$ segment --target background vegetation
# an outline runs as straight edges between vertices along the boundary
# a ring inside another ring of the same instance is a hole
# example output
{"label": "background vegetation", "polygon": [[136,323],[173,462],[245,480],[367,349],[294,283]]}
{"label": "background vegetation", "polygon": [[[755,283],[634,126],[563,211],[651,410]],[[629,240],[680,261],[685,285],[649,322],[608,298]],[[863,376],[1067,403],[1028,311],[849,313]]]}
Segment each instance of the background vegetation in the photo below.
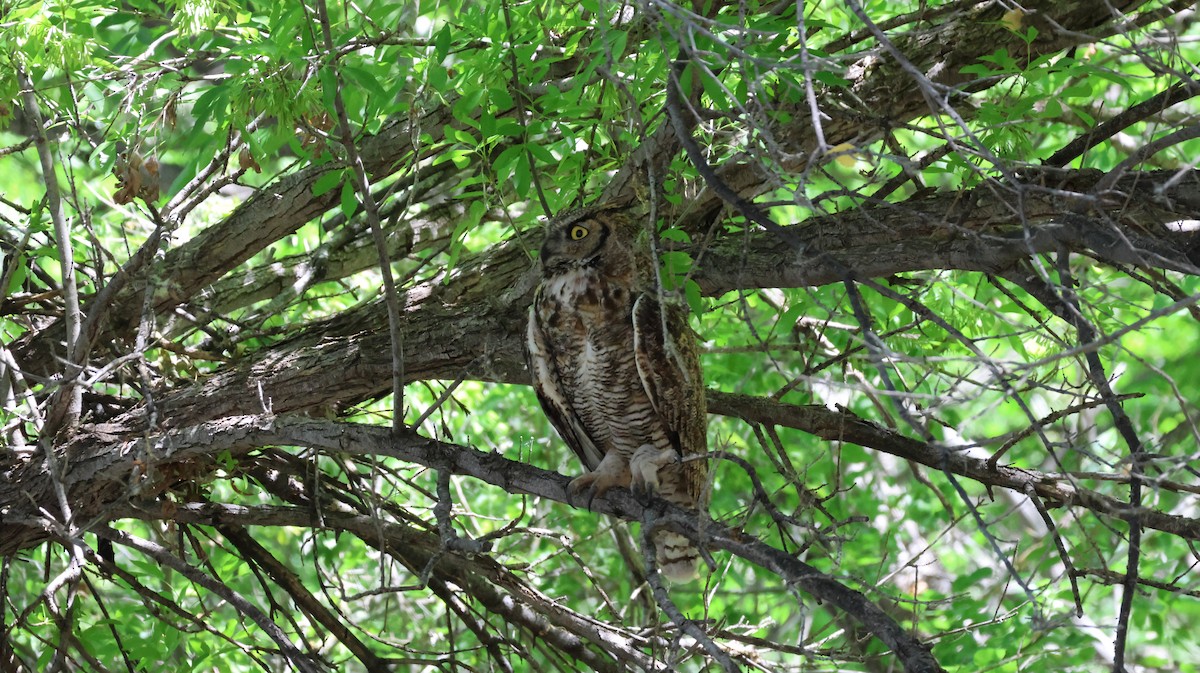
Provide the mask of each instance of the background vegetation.
{"label": "background vegetation", "polygon": [[[0,0],[0,438],[0,669],[7,671],[526,671],[569,670],[956,671],[1200,671],[1199,537],[1200,205],[1197,17],[1193,3],[1134,0],[707,2],[472,2],[185,0]],[[521,343],[544,217],[574,205],[604,201],[625,208],[652,232],[664,286],[688,304],[703,342],[713,468],[711,523],[615,491],[585,507],[563,489],[582,468],[549,427],[526,382]],[[712,563],[695,583],[668,585],[642,557],[642,528],[665,525],[702,543]]]}

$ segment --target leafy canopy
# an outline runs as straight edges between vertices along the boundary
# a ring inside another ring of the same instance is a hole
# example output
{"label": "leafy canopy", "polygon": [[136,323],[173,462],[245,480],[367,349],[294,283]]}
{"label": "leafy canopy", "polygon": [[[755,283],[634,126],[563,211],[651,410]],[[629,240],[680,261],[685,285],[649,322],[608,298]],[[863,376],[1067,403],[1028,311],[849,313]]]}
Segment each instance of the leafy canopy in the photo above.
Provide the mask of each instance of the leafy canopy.
{"label": "leafy canopy", "polygon": [[[1196,431],[1197,319],[1194,68],[1200,57],[1187,2],[1025,2],[1023,10],[985,2],[611,3],[184,0],[37,2],[0,2],[0,356],[3,658],[19,670],[720,670],[918,670],[929,655],[946,671],[1196,670]],[[710,394],[714,521],[759,545],[733,552],[712,534],[712,567],[701,582],[668,587],[643,563],[639,518],[617,497],[586,508],[561,491],[579,467],[538,410],[520,354],[543,217],[598,200],[621,204],[654,242],[663,292],[691,307]],[[879,613],[816,596],[821,586],[854,592]],[[365,426],[390,424],[395,413],[405,428],[386,443]]]}

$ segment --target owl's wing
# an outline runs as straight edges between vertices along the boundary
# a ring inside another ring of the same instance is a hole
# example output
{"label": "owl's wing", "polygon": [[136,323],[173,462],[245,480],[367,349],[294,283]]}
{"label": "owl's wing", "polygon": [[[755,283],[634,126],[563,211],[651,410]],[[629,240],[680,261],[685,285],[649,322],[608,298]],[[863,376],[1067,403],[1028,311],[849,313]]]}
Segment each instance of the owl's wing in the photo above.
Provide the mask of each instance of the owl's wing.
{"label": "owl's wing", "polygon": [[583,428],[582,422],[572,406],[561,385],[562,379],[557,367],[552,348],[546,338],[537,316],[537,311],[541,301],[541,287],[530,309],[526,339],[526,349],[527,365],[533,380],[533,386],[543,410],[560,436],[580,459],[588,470],[594,470],[604,457]]}
{"label": "owl's wing", "polygon": [[[666,426],[672,442],[682,456],[707,452],[706,437],[707,418],[702,374],[699,363],[696,339],[687,322],[683,307],[668,304],[664,315],[659,301],[653,294],[645,293],[636,300],[633,311],[634,345],[639,376],[655,410]],[[700,471],[699,477],[703,478],[703,461],[692,461],[690,472]]]}

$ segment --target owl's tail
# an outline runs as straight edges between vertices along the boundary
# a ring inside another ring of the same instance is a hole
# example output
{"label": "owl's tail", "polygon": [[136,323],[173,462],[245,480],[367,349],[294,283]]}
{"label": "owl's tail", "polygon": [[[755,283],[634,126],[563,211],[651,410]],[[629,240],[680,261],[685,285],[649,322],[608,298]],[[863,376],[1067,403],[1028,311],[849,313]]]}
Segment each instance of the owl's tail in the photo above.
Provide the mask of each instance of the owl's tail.
{"label": "owl's tail", "polygon": [[700,556],[699,551],[693,543],[685,537],[669,531],[659,531],[653,534],[653,539],[656,551],[656,559],[659,571],[669,579],[676,582],[686,582],[697,578],[697,566]]}

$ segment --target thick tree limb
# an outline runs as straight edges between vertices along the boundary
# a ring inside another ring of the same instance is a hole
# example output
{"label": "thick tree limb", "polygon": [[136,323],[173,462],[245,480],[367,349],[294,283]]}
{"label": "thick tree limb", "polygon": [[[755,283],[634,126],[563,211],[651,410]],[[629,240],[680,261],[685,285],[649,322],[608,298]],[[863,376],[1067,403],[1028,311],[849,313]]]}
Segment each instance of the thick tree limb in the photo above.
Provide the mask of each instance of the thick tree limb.
{"label": "thick tree limb", "polygon": [[[70,473],[62,479],[69,490],[81,496],[80,490],[119,492],[137,470],[135,460],[152,473],[171,474],[183,463],[207,463],[226,450],[236,457],[256,447],[275,445],[306,447],[330,453],[366,457],[388,457],[455,474],[467,475],[514,493],[527,493],[570,505],[565,476],[489,453],[426,438],[407,430],[393,436],[386,427],[341,423],[292,417],[238,416],[180,429],[145,439],[135,437],[108,443],[96,436],[78,438],[70,453],[73,465],[91,465],[97,456],[117,457],[104,470],[90,471],[91,477]],[[895,653],[907,671],[924,673],[942,671],[925,647],[864,595],[778,549],[711,521],[697,521],[694,515],[663,501],[653,501],[654,517],[664,526],[710,548],[725,550],[765,568],[819,600],[830,603],[857,619]],[[646,516],[646,507],[625,489],[617,489],[589,504],[594,511],[638,522]],[[0,543],[0,555],[11,553],[11,537],[5,536]],[[103,506],[79,515],[100,515]],[[5,518],[29,506],[16,505]],[[105,537],[120,534],[104,530]],[[113,537],[124,543],[127,538]]]}
{"label": "thick tree limb", "polygon": [[[1075,172],[1057,183],[1080,191],[1033,187],[1024,194],[1024,226],[1012,206],[996,195],[996,186],[983,186],[965,194],[933,194],[901,206],[888,204],[837,216],[827,216],[793,228],[800,237],[839,260],[837,265],[803,256],[766,235],[722,242],[701,253],[694,279],[711,295],[738,288],[809,286],[841,281],[841,263],[860,277],[881,277],[933,268],[1001,272],[1038,253],[1066,249],[1112,263],[1196,273],[1193,258],[1200,260],[1200,236],[1169,223],[1200,218],[1200,172],[1160,190],[1173,173],[1149,173],[1126,177],[1116,185],[1123,201],[1090,199],[1085,193],[1102,175],[1096,172]],[[176,426],[263,409],[265,403],[278,414],[352,404],[385,393],[379,382],[389,377],[386,313],[379,303],[346,312],[240,362],[190,388],[172,391],[159,397],[160,412]],[[510,241],[465,264],[456,284],[433,280],[409,289],[404,310],[405,370],[407,381],[460,378],[517,383],[527,383],[522,354],[522,329],[536,279],[522,246]],[[1072,212],[1081,202],[1094,204],[1091,219]],[[141,422],[137,411],[118,421],[125,426]]]}
{"label": "thick tree limb", "polygon": [[351,533],[368,545],[393,555],[410,568],[422,569],[433,562],[432,574],[462,587],[488,610],[537,637],[551,642],[556,648],[592,668],[601,671],[614,670],[611,662],[588,648],[589,643],[621,660],[634,664],[646,670],[658,670],[650,658],[641,653],[642,639],[608,623],[582,615],[538,592],[501,565],[485,555],[464,556],[456,554],[434,556],[440,545],[436,534],[396,522],[381,521],[371,515],[346,511],[344,506],[325,503],[320,521],[314,521],[311,504],[300,502],[294,507],[250,506],[210,503],[186,503],[175,508],[122,506],[111,511],[115,517],[148,520],[169,518],[176,522],[215,526],[219,528],[254,526],[311,528]]}

